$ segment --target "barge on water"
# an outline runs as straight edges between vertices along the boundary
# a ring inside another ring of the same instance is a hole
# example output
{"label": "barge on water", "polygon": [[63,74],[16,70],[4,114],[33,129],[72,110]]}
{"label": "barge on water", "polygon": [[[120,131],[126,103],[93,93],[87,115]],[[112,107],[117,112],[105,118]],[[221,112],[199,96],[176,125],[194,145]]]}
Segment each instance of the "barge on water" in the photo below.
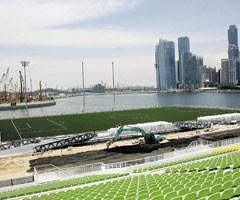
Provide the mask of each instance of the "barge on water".
{"label": "barge on water", "polygon": [[[27,107],[30,108],[44,107],[49,106],[56,105],[56,102],[53,100],[48,100],[44,101],[41,101],[27,102]],[[26,103],[24,102],[20,103],[12,104],[8,103],[0,104],[0,111],[8,110],[25,109],[26,107]]]}

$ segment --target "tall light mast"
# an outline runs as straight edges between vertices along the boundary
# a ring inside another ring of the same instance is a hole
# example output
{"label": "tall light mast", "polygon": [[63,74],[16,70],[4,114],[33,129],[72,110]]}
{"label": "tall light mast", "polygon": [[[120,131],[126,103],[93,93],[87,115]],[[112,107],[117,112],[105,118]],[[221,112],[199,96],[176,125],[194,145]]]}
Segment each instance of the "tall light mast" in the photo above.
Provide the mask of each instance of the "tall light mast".
{"label": "tall light mast", "polygon": [[84,81],[84,65],[82,61],[82,78],[83,92],[83,108],[85,112],[85,94]]}
{"label": "tall light mast", "polygon": [[20,62],[24,68],[24,75],[25,89],[25,96],[26,110],[27,108],[27,92],[26,77],[26,68],[30,62],[28,61],[22,61]]}
{"label": "tall light mast", "polygon": [[114,62],[112,62],[112,73],[113,87],[113,96],[114,106],[114,110],[115,108],[115,88],[114,75]]}

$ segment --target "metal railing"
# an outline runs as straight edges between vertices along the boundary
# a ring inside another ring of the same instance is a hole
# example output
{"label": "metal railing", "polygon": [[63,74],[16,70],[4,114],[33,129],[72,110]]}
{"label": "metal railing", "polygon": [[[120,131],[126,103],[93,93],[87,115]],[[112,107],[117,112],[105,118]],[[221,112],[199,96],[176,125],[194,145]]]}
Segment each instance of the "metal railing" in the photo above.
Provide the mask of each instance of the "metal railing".
{"label": "metal railing", "polygon": [[12,179],[0,181],[0,188],[12,186],[23,184],[30,183],[34,182],[34,176],[27,176],[29,177],[24,177],[20,178]]}
{"label": "metal railing", "polygon": [[36,181],[39,182],[44,182],[51,181],[55,180],[66,179],[70,177],[78,176],[82,174],[89,173],[93,172],[100,171],[104,168],[104,163],[95,163],[93,164],[83,165],[75,167],[65,168],[60,168],[53,165],[52,164],[39,166],[38,167],[34,167],[34,176]]}

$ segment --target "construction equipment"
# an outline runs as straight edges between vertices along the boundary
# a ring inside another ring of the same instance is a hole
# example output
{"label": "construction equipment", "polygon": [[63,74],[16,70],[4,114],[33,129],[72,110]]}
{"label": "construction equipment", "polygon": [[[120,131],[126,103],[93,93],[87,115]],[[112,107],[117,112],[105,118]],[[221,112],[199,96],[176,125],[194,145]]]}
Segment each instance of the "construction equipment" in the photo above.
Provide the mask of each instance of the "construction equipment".
{"label": "construction equipment", "polygon": [[7,101],[7,87],[6,82],[8,78],[9,72],[9,68],[8,66],[7,71],[5,75],[4,74],[1,81],[3,82],[1,83],[4,83],[3,93],[2,97],[2,101],[5,102]]}
{"label": "construction equipment", "polygon": [[7,87],[8,91],[8,101],[12,104],[13,102],[13,105],[15,101],[14,97],[13,93],[14,95],[14,86],[12,82],[13,78],[11,78],[8,83]]}
{"label": "construction equipment", "polygon": [[161,135],[150,133],[146,133],[143,129],[136,127],[126,127],[123,125],[124,126],[120,126],[119,129],[118,129],[115,137],[111,139],[106,143],[107,147],[107,150],[110,146],[110,145],[117,141],[122,132],[125,131],[139,132],[143,135],[145,143],[148,144],[155,144],[160,142],[164,139]]}
{"label": "construction equipment", "polygon": [[[1,78],[0,81],[0,88],[2,88],[2,84],[4,80],[5,74],[6,73],[4,73]],[[3,97],[4,93],[3,95],[4,88],[2,92],[0,95],[0,103],[4,102],[3,101]]]}

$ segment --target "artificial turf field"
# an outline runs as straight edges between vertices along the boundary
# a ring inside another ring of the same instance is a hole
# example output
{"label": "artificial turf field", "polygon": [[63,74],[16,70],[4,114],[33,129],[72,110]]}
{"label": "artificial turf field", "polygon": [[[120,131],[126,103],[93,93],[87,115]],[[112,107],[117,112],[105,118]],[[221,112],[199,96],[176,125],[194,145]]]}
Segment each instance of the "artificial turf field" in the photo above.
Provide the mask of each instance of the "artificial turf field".
{"label": "artificial turf field", "polygon": [[77,133],[95,131],[106,130],[113,127],[118,124],[132,124],[148,122],[161,121],[176,122],[178,121],[195,120],[200,116],[204,116],[228,113],[239,112],[239,111],[228,110],[220,109],[200,108],[184,107],[161,107],[159,108],[152,108],[133,110],[91,113],[66,115],[51,116],[28,118],[12,119],[0,120],[0,126],[2,138],[3,141],[12,140],[19,140],[21,135],[22,138],[44,137]]}

